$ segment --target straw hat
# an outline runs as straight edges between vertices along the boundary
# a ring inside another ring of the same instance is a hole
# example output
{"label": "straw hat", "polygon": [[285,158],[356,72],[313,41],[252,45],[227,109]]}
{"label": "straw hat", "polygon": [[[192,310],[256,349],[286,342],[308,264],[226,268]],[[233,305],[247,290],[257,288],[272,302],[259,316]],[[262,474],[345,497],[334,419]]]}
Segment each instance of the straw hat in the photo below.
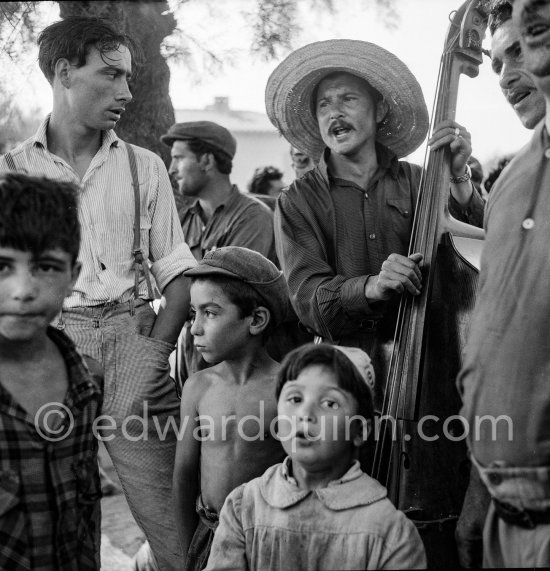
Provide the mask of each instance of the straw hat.
{"label": "straw hat", "polygon": [[267,113],[271,121],[291,144],[317,160],[325,147],[320,135],[311,100],[315,88],[326,75],[338,71],[350,73],[365,80],[383,96],[389,108],[387,115],[378,126],[377,140],[390,149],[399,157],[404,157],[419,147],[427,134],[429,121],[428,113],[420,85],[406,65],[394,55],[381,47],[365,41],[340,39],[311,43],[293,52],[277,66],[268,80],[265,97]]}

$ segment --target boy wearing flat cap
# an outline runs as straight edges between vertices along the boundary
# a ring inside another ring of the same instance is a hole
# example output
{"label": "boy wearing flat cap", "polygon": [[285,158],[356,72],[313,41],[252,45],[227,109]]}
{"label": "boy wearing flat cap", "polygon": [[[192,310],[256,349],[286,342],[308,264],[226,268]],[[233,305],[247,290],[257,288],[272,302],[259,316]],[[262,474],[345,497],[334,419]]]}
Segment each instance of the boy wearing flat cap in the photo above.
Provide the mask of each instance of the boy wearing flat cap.
{"label": "boy wearing flat cap", "polygon": [[284,451],[270,429],[278,411],[275,396],[275,381],[279,365],[269,357],[264,345],[271,330],[284,320],[288,309],[288,293],[284,277],[274,264],[258,253],[247,248],[223,247],[206,253],[196,268],[186,275],[192,278],[191,303],[194,316],[191,330],[196,347],[210,367],[191,376],[184,385],[181,400],[182,421],[175,463],[174,484],[176,519],[183,549],[187,555],[186,569],[202,569],[206,565],[219,513],[227,495],[239,485],[261,475],[267,468],[283,459]]}
{"label": "boy wearing flat cap", "polygon": [[[368,42],[348,40],[331,40],[307,45],[289,55],[270,76],[266,89],[266,109],[271,120],[289,142],[320,163],[280,193],[275,216],[275,229],[277,253],[288,284],[292,304],[301,321],[318,335],[337,344],[361,347],[373,358],[377,379],[385,380],[377,350],[381,341],[393,336],[398,295],[404,291],[419,295],[421,287],[420,254],[407,255],[421,172],[421,167],[397,159],[412,153],[425,138],[428,128],[428,114],[420,86],[406,65],[385,49]],[[470,134],[452,120],[441,123],[430,140],[433,150],[448,144],[451,154],[451,195],[449,205],[453,217],[481,226],[484,203],[471,185],[467,163],[471,151]],[[381,392],[377,386],[374,405],[380,406]]]}
{"label": "boy wearing flat cap", "polygon": [[[225,127],[210,121],[174,123],[160,141],[171,147],[172,159],[169,172],[178,182],[181,194],[188,200],[186,205],[178,210],[184,234],[192,253],[199,262],[210,249],[228,246],[238,246],[252,249],[272,260],[276,259],[274,242],[273,217],[271,210],[258,200],[241,192],[229,179],[236,150],[236,140]],[[179,341],[177,373],[179,382],[183,384],[189,375],[205,367],[204,361],[193,347],[193,341],[189,332],[190,323],[186,321],[186,329]]]}

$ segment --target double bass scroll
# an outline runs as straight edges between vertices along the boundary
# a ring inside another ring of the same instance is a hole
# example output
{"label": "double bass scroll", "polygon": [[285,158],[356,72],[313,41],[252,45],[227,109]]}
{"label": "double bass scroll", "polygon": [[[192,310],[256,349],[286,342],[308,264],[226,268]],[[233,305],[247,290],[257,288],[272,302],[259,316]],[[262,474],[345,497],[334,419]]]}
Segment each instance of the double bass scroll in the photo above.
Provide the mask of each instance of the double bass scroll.
{"label": "double bass scroll", "polygon": [[[430,567],[458,567],[458,562],[454,540],[454,530],[468,482],[469,467],[463,435],[465,428],[457,417],[461,405],[455,382],[461,364],[461,353],[474,304],[483,231],[453,219],[448,210],[450,165],[450,151],[442,148],[429,153],[421,182],[408,254],[422,253],[423,290],[419,296],[404,293],[400,303],[381,412],[383,421],[377,439],[372,474],[387,487],[390,499],[416,523],[426,547]],[[468,0],[452,16],[441,61],[430,131],[441,121],[455,118],[460,74],[475,77],[482,62],[482,44],[488,16],[487,0]]]}

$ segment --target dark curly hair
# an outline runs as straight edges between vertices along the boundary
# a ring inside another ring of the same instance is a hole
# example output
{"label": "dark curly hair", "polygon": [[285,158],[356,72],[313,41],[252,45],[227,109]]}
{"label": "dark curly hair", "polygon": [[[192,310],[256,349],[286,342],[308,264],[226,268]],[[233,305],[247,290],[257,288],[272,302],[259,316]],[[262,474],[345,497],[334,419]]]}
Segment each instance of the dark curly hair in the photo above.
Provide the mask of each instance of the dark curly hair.
{"label": "dark curly hair", "polygon": [[78,256],[81,234],[78,216],[78,188],[73,183],[55,181],[47,178],[35,177],[19,173],[7,173],[0,176],[0,246],[33,253],[36,257],[46,250],[60,249],[70,254],[74,264]]}
{"label": "dark curly hair", "polygon": [[512,18],[513,6],[513,1],[507,0],[493,0],[491,3],[488,24],[491,35],[504,23]]}
{"label": "dark curly hair", "polygon": [[269,195],[270,186],[270,182],[274,180],[281,180],[283,176],[283,173],[275,167],[271,166],[267,166],[262,168],[257,168],[254,173],[253,177],[248,186],[248,189],[250,193],[261,195]]}
{"label": "dark curly hair", "polygon": [[39,53],[38,60],[40,68],[51,85],[54,80],[56,62],[60,59],[65,58],[78,67],[85,66],[90,49],[94,47],[100,52],[102,59],[106,53],[118,49],[120,45],[126,46],[130,52],[133,64],[136,71],[143,62],[142,51],[136,42],[129,36],[116,30],[105,20],[96,17],[72,16],[52,24],[44,29],[38,36]]}

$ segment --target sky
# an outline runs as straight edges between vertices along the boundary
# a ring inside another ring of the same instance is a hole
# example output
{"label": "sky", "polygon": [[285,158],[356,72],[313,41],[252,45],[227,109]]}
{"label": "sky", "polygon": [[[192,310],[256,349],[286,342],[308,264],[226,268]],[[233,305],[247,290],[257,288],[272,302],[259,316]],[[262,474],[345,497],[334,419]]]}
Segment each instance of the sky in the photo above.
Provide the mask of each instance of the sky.
{"label": "sky", "polygon": [[[203,109],[217,96],[228,96],[231,109],[264,112],[264,90],[269,75],[286,54],[273,61],[266,62],[250,54],[250,34],[245,23],[251,0],[189,0],[177,10],[176,15],[182,28],[193,37],[187,44],[193,56],[185,65],[171,63],[170,95],[175,108]],[[394,0],[399,19],[395,28],[387,28],[371,0],[332,0],[335,10],[332,14],[324,10],[311,10],[311,0],[299,0],[297,19],[301,30],[293,42],[294,49],[311,42],[334,38],[346,38],[364,40],[378,44],[396,55],[406,63],[421,84],[429,111],[432,107],[440,58],[451,12],[461,5],[455,0]],[[530,132],[523,127],[501,93],[496,75],[492,72],[489,59],[485,57],[476,79],[461,76],[456,119],[472,133],[473,153],[487,169],[500,155],[516,151],[529,140]],[[51,105],[50,88],[38,69],[35,56],[30,49],[28,62],[18,69],[11,89],[15,97],[46,112]],[[221,56],[225,62],[221,69],[209,69],[196,46],[202,44]],[[424,145],[409,158],[422,164],[425,149]],[[53,21],[59,16],[54,7],[47,16]],[[488,49],[490,42],[487,36],[483,45]]]}

